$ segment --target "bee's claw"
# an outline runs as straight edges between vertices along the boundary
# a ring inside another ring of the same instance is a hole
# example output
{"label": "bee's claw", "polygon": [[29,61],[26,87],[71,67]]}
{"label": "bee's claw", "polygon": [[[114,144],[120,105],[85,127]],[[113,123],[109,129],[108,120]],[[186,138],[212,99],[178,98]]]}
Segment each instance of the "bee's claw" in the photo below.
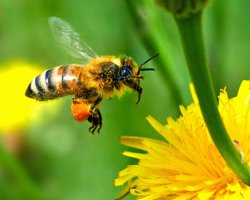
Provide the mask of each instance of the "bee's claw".
{"label": "bee's claw", "polygon": [[89,132],[92,132],[90,133],[94,134],[97,127],[98,126],[92,126],[89,128]]}

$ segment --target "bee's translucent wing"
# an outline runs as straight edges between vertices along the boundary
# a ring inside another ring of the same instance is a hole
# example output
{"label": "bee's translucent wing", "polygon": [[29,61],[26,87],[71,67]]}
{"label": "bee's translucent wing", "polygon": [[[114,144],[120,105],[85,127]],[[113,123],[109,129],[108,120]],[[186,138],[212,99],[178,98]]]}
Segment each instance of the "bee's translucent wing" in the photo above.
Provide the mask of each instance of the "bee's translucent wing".
{"label": "bee's translucent wing", "polygon": [[89,60],[93,58],[97,57],[97,55],[85,42],[81,42],[80,39],[80,35],[65,21],[57,17],[49,17],[48,21],[52,32],[56,40],[61,44],[62,44],[65,49],[69,52],[71,56],[73,56],[77,58],[83,58]]}

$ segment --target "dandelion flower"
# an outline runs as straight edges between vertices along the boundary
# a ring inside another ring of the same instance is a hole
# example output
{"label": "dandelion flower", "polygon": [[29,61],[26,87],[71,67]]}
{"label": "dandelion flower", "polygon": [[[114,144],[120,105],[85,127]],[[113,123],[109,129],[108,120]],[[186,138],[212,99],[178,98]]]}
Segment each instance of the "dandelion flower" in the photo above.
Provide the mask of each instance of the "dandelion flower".
{"label": "dandelion flower", "polygon": [[[118,186],[128,183],[118,198],[129,192],[140,200],[173,199],[177,200],[200,199],[231,199],[236,200],[249,198],[250,194],[250,188],[243,183],[239,178],[227,165],[218,151],[210,136],[200,110],[199,104],[192,86],[191,91],[194,102],[186,108],[180,106],[181,116],[176,120],[168,117],[167,124],[163,125],[150,116],[147,119],[154,128],[164,139],[161,141],[153,139],[137,137],[121,137],[121,143],[127,146],[146,151],[142,153],[128,152],[124,152],[124,155],[140,160],[137,165],[130,165],[119,173],[119,177],[115,181],[115,185]],[[239,89],[237,96],[233,98],[229,98],[225,89],[220,91],[218,108],[226,128],[231,139],[242,156],[242,161],[249,163],[250,157],[250,81],[243,81]]]}

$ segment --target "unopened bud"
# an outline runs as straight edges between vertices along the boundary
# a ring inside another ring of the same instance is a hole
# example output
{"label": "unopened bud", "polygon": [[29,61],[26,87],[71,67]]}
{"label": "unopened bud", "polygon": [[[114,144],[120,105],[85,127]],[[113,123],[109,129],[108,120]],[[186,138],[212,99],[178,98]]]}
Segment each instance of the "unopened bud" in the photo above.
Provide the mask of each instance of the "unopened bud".
{"label": "unopened bud", "polygon": [[209,1],[210,0],[157,0],[158,3],[166,9],[171,12],[177,17],[188,17],[197,13],[200,12]]}

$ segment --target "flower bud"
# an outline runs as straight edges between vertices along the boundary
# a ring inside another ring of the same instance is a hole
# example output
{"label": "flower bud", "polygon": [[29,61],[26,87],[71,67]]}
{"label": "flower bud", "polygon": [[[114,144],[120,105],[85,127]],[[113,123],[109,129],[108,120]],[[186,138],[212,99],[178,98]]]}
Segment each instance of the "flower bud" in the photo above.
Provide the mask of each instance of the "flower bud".
{"label": "flower bud", "polygon": [[166,9],[171,12],[177,17],[184,17],[184,18],[197,13],[200,12],[209,0],[157,0],[157,3],[164,7]]}

